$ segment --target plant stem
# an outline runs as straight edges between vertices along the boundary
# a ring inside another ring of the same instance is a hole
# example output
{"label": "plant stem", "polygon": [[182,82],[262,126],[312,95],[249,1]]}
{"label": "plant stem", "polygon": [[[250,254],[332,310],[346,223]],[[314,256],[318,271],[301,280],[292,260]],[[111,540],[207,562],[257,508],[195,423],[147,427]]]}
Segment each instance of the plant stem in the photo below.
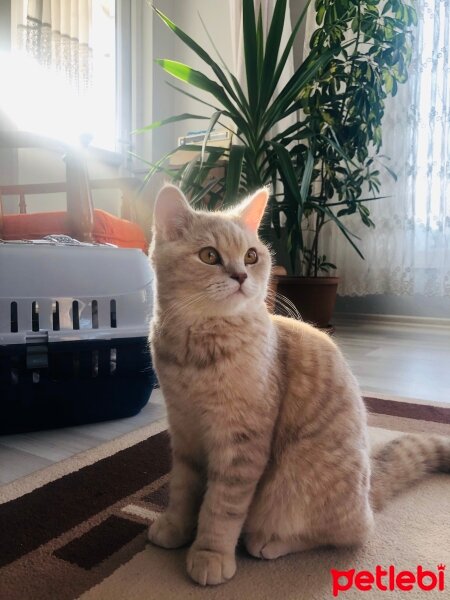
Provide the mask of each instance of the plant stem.
{"label": "plant stem", "polygon": [[[314,268],[314,276],[317,276],[318,270],[318,243],[320,231],[323,224],[323,215],[317,210],[316,216],[316,220],[315,233],[308,262],[307,271],[307,276],[312,276],[313,266]],[[324,165],[322,160],[321,167],[321,187],[320,191],[319,200],[320,204],[324,204],[326,201],[324,203]]]}
{"label": "plant stem", "polygon": [[324,215],[325,214],[321,213],[317,215],[316,235],[315,240],[315,244],[314,251],[313,249],[315,259],[314,262],[314,277],[318,277],[318,243],[320,235],[324,220]]}

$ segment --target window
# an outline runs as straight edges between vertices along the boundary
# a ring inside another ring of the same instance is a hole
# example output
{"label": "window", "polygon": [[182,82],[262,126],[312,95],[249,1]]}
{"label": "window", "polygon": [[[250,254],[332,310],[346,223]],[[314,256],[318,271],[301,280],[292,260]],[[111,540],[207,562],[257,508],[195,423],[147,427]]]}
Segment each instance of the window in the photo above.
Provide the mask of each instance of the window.
{"label": "window", "polygon": [[2,108],[19,129],[42,134],[69,142],[78,142],[81,135],[87,136],[95,146],[115,151],[117,142],[116,97],[116,20],[114,0],[79,0],[76,11],[70,10],[72,3],[63,0],[35,2],[12,0],[12,20],[11,53],[2,56]]}
{"label": "window", "polygon": [[422,6],[419,16],[419,25],[416,33],[411,78],[413,85],[413,98],[411,110],[414,132],[413,144],[414,154],[412,161],[414,183],[415,205],[415,219],[418,224],[423,225],[430,231],[442,231],[450,226],[450,34],[450,10],[448,2],[436,1]]}

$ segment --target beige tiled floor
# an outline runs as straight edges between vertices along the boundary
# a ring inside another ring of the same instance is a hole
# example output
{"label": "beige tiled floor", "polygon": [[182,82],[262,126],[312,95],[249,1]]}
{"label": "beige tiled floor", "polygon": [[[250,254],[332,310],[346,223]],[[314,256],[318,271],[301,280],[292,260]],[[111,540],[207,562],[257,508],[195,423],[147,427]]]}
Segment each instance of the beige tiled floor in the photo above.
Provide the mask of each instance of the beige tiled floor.
{"label": "beige tiled floor", "polygon": [[348,360],[364,392],[386,394],[395,396],[450,403],[450,328],[415,326],[404,324],[357,322],[344,322],[337,322],[335,338]]}
{"label": "beige tiled floor", "polygon": [[[335,340],[341,348],[360,383],[363,392],[376,395],[377,393],[440,402],[450,402],[450,328],[442,328],[380,323],[337,321]],[[0,436],[0,484],[8,482],[124,434],[156,420],[165,415],[164,401],[159,390],[154,390],[150,401],[140,414],[132,418],[59,430],[4,436]]]}

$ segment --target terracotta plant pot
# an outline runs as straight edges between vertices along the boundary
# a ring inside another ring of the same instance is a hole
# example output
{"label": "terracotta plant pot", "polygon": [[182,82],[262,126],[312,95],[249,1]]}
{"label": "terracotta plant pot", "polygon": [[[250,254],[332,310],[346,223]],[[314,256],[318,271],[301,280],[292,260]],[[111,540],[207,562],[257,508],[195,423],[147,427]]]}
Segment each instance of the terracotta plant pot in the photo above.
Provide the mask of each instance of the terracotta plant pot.
{"label": "terracotta plant pot", "polygon": [[334,309],[336,298],[339,278],[335,277],[308,277],[276,276],[278,284],[277,291],[291,300],[298,310],[304,321],[308,322],[325,329],[329,328],[331,319]]}

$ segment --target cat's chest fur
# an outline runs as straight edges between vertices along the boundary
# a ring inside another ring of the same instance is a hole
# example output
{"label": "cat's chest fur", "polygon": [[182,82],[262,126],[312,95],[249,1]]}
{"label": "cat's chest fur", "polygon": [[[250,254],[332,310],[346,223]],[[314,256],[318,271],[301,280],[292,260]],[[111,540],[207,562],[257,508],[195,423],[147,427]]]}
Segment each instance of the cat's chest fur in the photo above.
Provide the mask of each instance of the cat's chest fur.
{"label": "cat's chest fur", "polygon": [[276,384],[273,377],[276,342],[275,332],[269,317],[263,314],[247,318],[209,319],[189,324],[167,327],[164,332],[158,331],[157,323],[153,330],[151,337],[153,355],[163,391],[168,401],[169,414],[181,414],[192,423],[195,428],[202,427],[207,423],[209,428],[223,427],[227,421],[246,421],[253,418],[259,412],[273,418],[274,407],[277,401]]}

